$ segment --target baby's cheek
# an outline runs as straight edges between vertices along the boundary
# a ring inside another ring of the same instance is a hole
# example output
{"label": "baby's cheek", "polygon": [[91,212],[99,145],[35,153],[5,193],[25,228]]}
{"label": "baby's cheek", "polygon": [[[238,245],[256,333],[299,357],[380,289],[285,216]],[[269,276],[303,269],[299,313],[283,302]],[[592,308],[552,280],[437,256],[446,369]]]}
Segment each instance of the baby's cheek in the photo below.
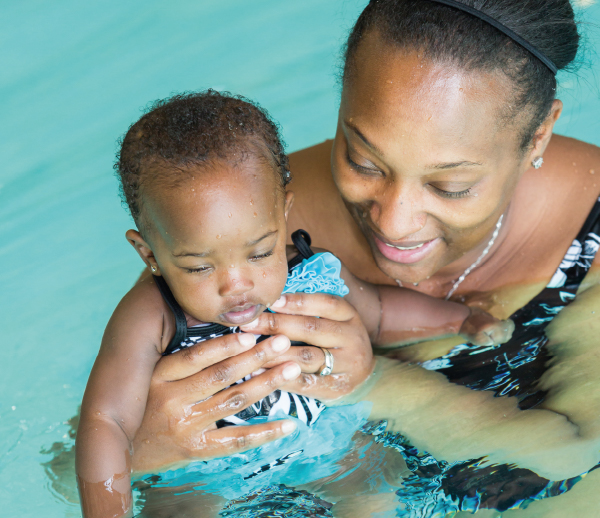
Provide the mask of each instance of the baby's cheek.
{"label": "baby's cheek", "polygon": [[268,294],[268,303],[269,305],[276,301],[280,296],[286,284],[288,272],[287,263],[285,263],[284,267],[279,267],[272,269],[270,273],[264,272],[266,283],[265,288]]}

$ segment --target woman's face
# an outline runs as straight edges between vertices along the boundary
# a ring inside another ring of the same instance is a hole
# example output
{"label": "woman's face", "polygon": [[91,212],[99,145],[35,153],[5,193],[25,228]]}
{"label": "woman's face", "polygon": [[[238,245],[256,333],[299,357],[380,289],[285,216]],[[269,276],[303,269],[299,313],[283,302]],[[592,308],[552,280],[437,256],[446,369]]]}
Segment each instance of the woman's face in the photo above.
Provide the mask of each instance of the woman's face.
{"label": "woman's face", "polygon": [[530,154],[520,152],[520,130],[524,123],[520,118],[506,121],[502,111],[511,100],[510,83],[500,75],[480,72],[466,72],[447,64],[438,64],[422,59],[417,52],[402,51],[387,44],[374,32],[365,36],[354,57],[353,71],[344,86],[332,159],[333,176],[342,197],[367,239],[379,268],[392,278],[408,282],[417,282],[430,277],[444,267],[456,261],[448,270],[463,270],[475,261],[487,243],[500,217],[506,210],[519,178],[529,166]]}

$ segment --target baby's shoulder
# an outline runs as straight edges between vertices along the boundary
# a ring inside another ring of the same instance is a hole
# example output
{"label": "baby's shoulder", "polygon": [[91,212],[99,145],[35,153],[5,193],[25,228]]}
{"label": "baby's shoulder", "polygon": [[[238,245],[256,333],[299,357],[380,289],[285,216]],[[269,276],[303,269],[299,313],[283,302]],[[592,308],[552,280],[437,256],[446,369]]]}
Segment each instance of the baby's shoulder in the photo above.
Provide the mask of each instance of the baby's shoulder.
{"label": "baby's shoulder", "polygon": [[152,276],[147,276],[139,280],[120,301],[111,318],[110,324],[128,335],[138,336],[145,341],[155,345],[159,352],[163,352],[174,332],[175,324],[173,316],[158,288]]}

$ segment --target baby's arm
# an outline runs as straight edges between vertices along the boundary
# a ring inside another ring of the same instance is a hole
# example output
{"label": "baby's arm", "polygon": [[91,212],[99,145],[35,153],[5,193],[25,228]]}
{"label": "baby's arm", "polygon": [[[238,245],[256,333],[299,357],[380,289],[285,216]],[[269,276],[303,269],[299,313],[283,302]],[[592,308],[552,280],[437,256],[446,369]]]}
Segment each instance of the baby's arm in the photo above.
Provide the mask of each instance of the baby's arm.
{"label": "baby's arm", "polygon": [[476,345],[490,345],[507,342],[510,338],[515,327],[511,320],[501,321],[481,310],[458,303],[435,298],[409,289],[382,285],[374,285],[357,278],[342,265],[342,277],[350,291],[346,298],[357,310],[366,327],[373,344],[380,347],[395,346],[412,343],[431,338],[440,338],[445,336],[460,335]]}
{"label": "baby's arm", "polygon": [[92,369],[83,400],[76,444],[76,468],[82,509],[84,518],[132,516],[132,501],[130,485],[130,458],[131,442],[141,423],[144,413],[152,372],[161,355],[164,311],[151,278],[135,286],[119,303],[106,328],[99,353]]}

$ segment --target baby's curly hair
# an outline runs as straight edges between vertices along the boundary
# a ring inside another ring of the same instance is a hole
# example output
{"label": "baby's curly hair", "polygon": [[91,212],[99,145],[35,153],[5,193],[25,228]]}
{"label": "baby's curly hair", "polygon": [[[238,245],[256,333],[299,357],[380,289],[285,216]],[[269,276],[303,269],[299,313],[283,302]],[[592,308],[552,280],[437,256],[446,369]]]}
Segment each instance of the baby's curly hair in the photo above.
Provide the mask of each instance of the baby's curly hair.
{"label": "baby's curly hair", "polygon": [[120,139],[114,168],[120,181],[122,199],[126,203],[135,222],[141,233],[147,227],[142,214],[143,198],[142,194],[144,183],[148,180],[160,180],[173,187],[194,176],[191,166],[202,165],[210,166],[221,160],[231,163],[237,163],[250,155],[265,159],[272,165],[283,189],[291,179],[288,160],[278,126],[260,106],[241,96],[210,89],[206,91],[180,94],[151,103],[142,117],[130,127],[124,137]]}

